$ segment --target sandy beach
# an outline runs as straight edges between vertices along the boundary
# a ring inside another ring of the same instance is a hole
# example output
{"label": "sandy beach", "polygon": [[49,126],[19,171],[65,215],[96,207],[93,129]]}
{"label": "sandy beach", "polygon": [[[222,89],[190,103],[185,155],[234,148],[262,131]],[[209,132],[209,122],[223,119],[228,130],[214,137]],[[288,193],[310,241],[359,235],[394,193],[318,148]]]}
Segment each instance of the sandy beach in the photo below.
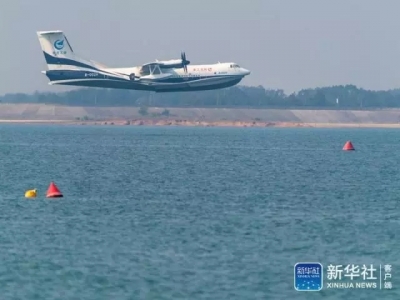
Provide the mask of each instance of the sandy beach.
{"label": "sandy beach", "polygon": [[179,120],[151,120],[147,119],[127,120],[115,120],[99,121],[101,120],[93,121],[67,120],[17,120],[19,119],[9,120],[1,119],[0,123],[7,124],[41,124],[56,125],[54,124],[63,125],[95,125],[102,126],[106,125],[111,126],[176,126],[199,127],[269,127],[292,128],[400,128],[400,124],[370,123],[359,124],[355,123],[310,123],[288,122],[258,122],[254,121],[250,122],[242,121],[201,121]]}

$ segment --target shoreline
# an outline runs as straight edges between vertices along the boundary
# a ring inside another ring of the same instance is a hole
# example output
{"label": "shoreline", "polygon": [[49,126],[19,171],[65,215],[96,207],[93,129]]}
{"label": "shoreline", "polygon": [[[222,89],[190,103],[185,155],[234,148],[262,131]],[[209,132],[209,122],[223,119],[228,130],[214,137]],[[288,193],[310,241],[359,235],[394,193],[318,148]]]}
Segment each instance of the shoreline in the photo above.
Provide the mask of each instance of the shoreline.
{"label": "shoreline", "polygon": [[197,127],[230,127],[247,128],[245,127],[258,128],[268,127],[279,128],[400,128],[400,123],[326,123],[292,122],[274,122],[252,121],[206,121],[170,119],[146,119],[124,120],[119,119],[115,120],[89,120],[85,121],[79,120],[43,120],[37,119],[33,120],[25,119],[0,119],[0,124],[36,124],[59,125],[93,125],[102,126],[106,125],[117,126],[161,126],[159,127],[170,126]]}
{"label": "shoreline", "polygon": [[54,105],[46,104],[12,104],[0,103],[0,124],[52,124],[75,125],[158,126],[185,126],[208,127],[267,127],[292,128],[400,128],[400,109],[370,110],[285,109],[224,108],[204,108],[188,107],[184,108],[172,107],[148,107],[145,113],[138,107],[107,107]]}

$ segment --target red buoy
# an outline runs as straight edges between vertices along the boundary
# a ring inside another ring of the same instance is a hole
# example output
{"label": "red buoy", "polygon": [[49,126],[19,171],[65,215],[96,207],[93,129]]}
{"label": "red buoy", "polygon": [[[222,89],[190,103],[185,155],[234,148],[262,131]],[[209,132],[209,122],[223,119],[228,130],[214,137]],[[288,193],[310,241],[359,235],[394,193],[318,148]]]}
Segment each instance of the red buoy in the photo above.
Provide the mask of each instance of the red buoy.
{"label": "red buoy", "polygon": [[355,150],[355,149],[352,143],[350,142],[352,141],[347,141],[344,146],[343,149],[345,151],[350,151]]}
{"label": "red buoy", "polygon": [[51,182],[47,191],[46,196],[48,198],[54,198],[63,197],[62,193],[60,191],[56,185],[55,186],[54,182]]}

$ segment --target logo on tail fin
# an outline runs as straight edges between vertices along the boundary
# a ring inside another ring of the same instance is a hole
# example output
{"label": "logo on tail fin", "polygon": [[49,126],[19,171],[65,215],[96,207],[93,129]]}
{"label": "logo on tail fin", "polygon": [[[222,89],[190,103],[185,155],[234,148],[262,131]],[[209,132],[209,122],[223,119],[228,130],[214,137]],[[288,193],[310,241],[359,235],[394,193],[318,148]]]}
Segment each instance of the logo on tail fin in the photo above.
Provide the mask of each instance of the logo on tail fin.
{"label": "logo on tail fin", "polygon": [[58,50],[60,50],[64,48],[64,40],[56,40],[54,43],[54,47]]}

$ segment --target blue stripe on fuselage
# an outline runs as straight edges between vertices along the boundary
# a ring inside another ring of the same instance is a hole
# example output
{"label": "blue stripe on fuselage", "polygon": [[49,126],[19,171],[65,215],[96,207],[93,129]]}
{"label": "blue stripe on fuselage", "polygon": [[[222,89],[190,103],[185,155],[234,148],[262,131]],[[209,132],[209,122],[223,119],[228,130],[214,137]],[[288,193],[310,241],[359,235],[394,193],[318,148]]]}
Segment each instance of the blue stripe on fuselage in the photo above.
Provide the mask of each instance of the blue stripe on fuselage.
{"label": "blue stripe on fuselage", "polygon": [[198,76],[195,75],[191,76],[173,75],[175,76],[165,78],[155,79],[144,79],[141,81],[145,82],[149,82],[170,83],[177,83],[194,82],[199,80],[215,78],[229,78],[233,80],[234,79],[239,77],[237,75],[227,76],[226,75],[222,76],[218,75]]}
{"label": "blue stripe on fuselage", "polygon": [[100,70],[90,65],[75,61],[75,60],[64,58],[56,57],[52,56],[47,53],[43,51],[45,58],[47,64],[52,64],[69,65],[78,67],[87,68],[95,70],[100,71]]}
{"label": "blue stripe on fuselage", "polygon": [[148,85],[140,84],[136,82],[129,81],[125,81],[99,80],[95,79],[87,81],[69,81],[57,83],[62,85],[77,86],[90,87],[109,88],[118,89],[141,90],[153,91],[159,93],[174,92],[195,91],[210,90],[224,88],[232,86],[237,84],[241,81],[241,77],[224,83],[217,83],[215,84],[211,83],[207,85],[203,86],[197,86],[193,87],[189,86],[181,86],[179,87],[174,85],[170,86],[165,86],[161,87],[156,85]]}
{"label": "blue stripe on fuselage", "polygon": [[113,76],[101,74],[97,72],[93,71],[75,70],[49,70],[51,71],[46,71],[46,75],[49,79],[51,81],[67,80],[86,79],[108,79],[113,80],[128,81],[128,80],[121,78]]}

